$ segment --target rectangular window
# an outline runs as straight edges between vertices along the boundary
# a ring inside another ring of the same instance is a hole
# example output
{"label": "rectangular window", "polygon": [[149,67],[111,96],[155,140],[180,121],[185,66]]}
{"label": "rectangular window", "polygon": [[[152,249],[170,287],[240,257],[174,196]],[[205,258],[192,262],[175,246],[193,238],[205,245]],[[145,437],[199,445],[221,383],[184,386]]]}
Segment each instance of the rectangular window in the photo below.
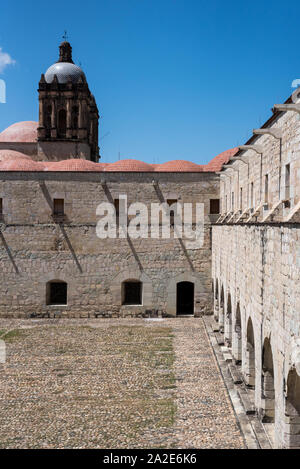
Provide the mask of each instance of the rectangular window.
{"label": "rectangular window", "polygon": [[231,203],[231,210],[234,211],[234,192],[232,192]]}
{"label": "rectangular window", "polygon": [[61,216],[64,215],[64,199],[53,199],[53,214],[57,216]]}
{"label": "rectangular window", "polygon": [[267,204],[268,204],[269,194],[269,177],[266,173],[265,178],[265,188],[264,203]]}
{"label": "rectangular window", "polygon": [[228,205],[227,200],[228,202],[227,196],[226,194],[225,199],[225,207],[226,207],[225,211],[227,214],[228,209]]}
{"label": "rectangular window", "polygon": [[210,214],[219,214],[220,212],[220,199],[210,199]]}
{"label": "rectangular window", "polygon": [[4,199],[0,198],[0,216],[4,215],[3,214],[3,200]]}
{"label": "rectangular window", "polygon": [[290,164],[287,164],[285,167],[285,198],[286,200],[290,199]]}

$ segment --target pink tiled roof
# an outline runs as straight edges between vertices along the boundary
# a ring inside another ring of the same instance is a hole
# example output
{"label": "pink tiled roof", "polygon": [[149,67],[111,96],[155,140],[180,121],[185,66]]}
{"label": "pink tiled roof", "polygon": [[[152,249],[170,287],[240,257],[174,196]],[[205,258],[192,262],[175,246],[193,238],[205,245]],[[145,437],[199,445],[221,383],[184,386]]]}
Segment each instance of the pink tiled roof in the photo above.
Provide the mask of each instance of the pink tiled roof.
{"label": "pink tiled roof", "polygon": [[105,171],[113,172],[111,171],[122,172],[124,171],[129,172],[150,172],[154,171],[154,168],[149,164],[142,161],[137,160],[133,159],[123,159],[125,160],[120,160],[111,164],[109,164],[105,167]]}
{"label": "pink tiled roof", "polygon": [[69,159],[56,162],[43,162],[45,172],[46,171],[103,171],[102,167],[97,163],[88,160],[82,159]]}
{"label": "pink tiled roof", "polygon": [[20,159],[18,158],[23,159],[32,160],[32,158],[31,157],[20,152],[8,149],[9,150],[4,149],[2,150],[0,150],[0,161],[13,160]]}
{"label": "pink tiled roof", "polygon": [[203,166],[195,163],[184,160],[175,160],[160,164],[155,167],[155,171],[160,172],[202,172],[203,170]]}
{"label": "pink tiled roof", "polygon": [[206,165],[205,170],[206,171],[220,171],[224,163],[225,164],[228,162],[230,158],[238,152],[238,148],[237,147],[225,151],[221,153],[214,158]]}
{"label": "pink tiled roof", "polygon": [[43,163],[21,158],[16,159],[6,160],[0,163],[0,171],[44,171],[44,167]]}
{"label": "pink tiled roof", "polygon": [[10,126],[0,133],[0,142],[35,142],[37,139],[37,134],[38,122],[30,121],[24,121],[22,122],[18,122]]}

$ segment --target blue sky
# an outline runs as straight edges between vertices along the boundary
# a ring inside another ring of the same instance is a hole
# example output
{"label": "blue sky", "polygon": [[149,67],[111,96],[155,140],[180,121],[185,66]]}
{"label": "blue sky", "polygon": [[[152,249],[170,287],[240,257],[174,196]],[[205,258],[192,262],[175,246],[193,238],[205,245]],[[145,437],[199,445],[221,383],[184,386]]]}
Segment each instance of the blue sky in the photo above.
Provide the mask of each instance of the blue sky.
{"label": "blue sky", "polygon": [[119,152],[122,158],[134,158],[154,163],[177,159],[184,159],[204,164],[222,151],[243,143],[251,136],[252,129],[261,125],[269,117],[272,104],[283,102],[292,92],[291,81],[300,77],[299,29],[300,3],[293,1],[266,1],[138,0],[32,1],[27,1],[2,2],[0,37],[1,54],[6,53],[16,62],[3,68],[0,78],[5,80],[7,87],[7,104],[0,104],[0,130],[17,121],[38,119],[37,87],[40,76],[58,58],[58,47],[65,28],[73,48],[73,58],[76,63],[81,63],[100,110],[100,143],[103,162],[117,161]]}

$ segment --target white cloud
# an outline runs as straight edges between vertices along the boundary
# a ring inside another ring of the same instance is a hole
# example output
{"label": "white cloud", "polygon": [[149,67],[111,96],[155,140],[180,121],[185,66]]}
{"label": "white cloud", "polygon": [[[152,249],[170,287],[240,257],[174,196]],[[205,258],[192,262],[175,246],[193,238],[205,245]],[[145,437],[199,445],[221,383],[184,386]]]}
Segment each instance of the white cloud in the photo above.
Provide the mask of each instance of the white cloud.
{"label": "white cloud", "polygon": [[15,64],[15,60],[7,53],[3,52],[1,46],[0,48],[0,73],[3,73],[4,69],[9,65]]}

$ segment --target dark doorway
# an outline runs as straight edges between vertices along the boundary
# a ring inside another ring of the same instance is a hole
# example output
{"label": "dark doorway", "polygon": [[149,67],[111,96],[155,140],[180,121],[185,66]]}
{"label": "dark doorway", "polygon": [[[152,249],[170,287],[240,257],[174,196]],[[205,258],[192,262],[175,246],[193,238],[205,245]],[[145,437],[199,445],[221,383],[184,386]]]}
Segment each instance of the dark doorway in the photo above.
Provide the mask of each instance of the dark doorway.
{"label": "dark doorway", "polygon": [[177,284],[177,315],[193,315],[194,313],[194,284],[191,282],[181,282]]}
{"label": "dark doorway", "polygon": [[63,282],[49,282],[47,285],[47,304],[50,305],[66,305],[67,303],[67,283]]}

